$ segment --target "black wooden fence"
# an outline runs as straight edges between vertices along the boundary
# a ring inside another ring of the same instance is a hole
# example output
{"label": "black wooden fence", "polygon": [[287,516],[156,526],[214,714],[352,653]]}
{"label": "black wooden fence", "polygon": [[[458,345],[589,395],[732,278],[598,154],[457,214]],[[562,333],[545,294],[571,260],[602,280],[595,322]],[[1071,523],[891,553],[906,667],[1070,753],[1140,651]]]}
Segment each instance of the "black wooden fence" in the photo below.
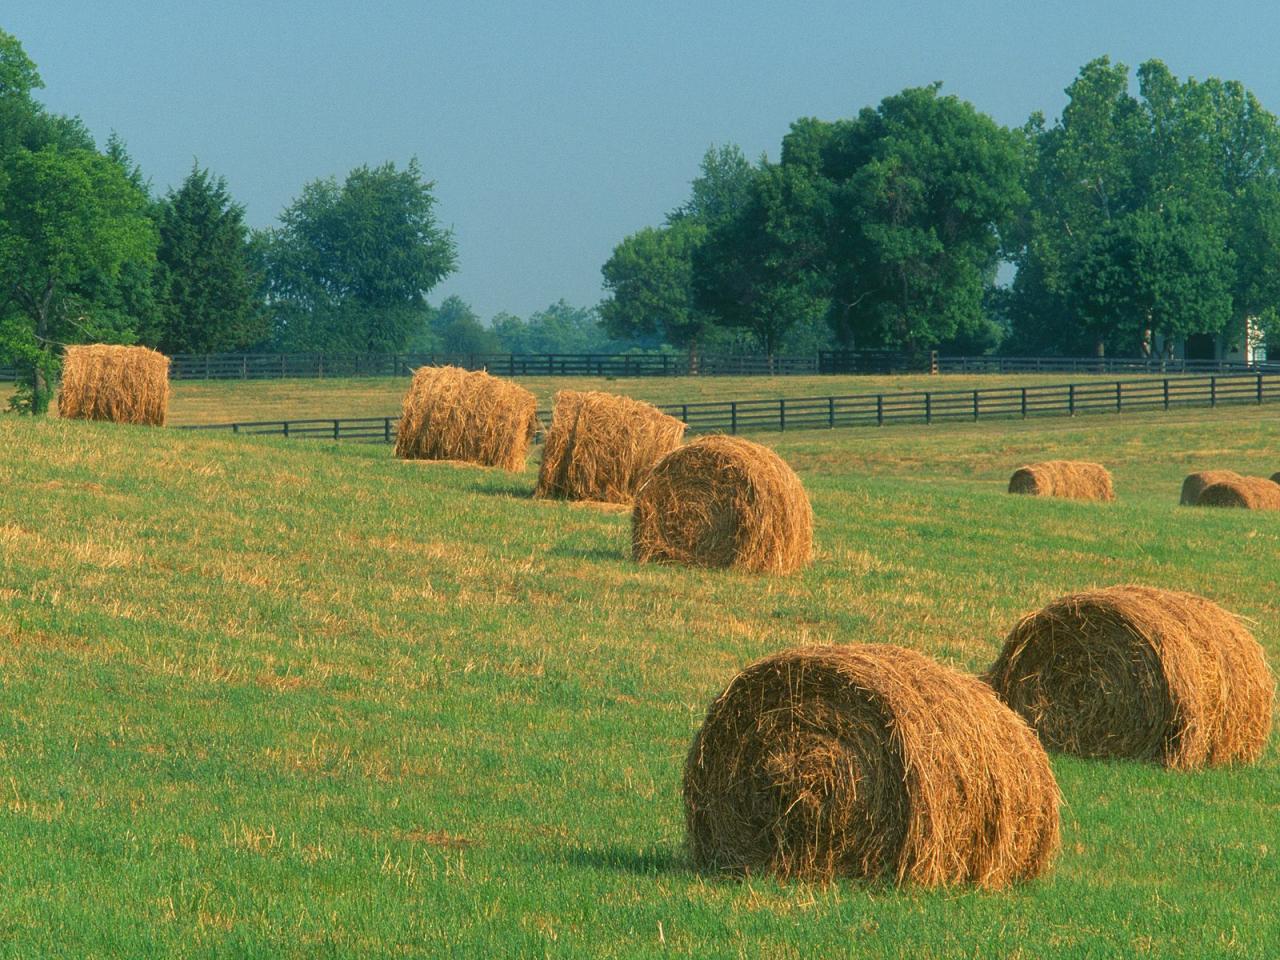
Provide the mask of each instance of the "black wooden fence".
{"label": "black wooden fence", "polygon": [[1171,375],[1197,373],[1280,373],[1280,362],[1266,362],[1246,363],[1237,361],[1146,358],[1073,357],[1010,357],[990,356],[968,357],[948,357],[938,356],[934,373],[985,374],[1070,373],[1109,375],[1127,373],[1140,373],[1158,375]]}
{"label": "black wooden fence", "polygon": [[[1280,374],[1256,373],[1189,376],[963,390],[945,390],[818,397],[740,400],[668,404],[660,408],[688,424],[690,433],[732,433],[895,424],[930,424],[943,421],[1023,418],[1226,405],[1231,404],[1260,404],[1280,400]],[[185,426],[178,429],[228,431],[239,434],[384,442],[394,441],[398,416],[367,418],[315,418]],[[550,411],[540,410],[539,421],[549,423]]]}

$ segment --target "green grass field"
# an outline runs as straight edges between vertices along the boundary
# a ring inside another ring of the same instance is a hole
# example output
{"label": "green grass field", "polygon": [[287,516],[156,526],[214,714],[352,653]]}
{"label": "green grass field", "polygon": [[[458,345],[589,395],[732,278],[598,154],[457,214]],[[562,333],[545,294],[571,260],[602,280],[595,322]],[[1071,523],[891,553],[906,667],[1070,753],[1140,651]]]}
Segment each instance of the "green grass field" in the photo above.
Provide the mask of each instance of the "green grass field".
{"label": "green grass field", "polygon": [[[822,396],[929,390],[968,390],[1011,386],[1142,379],[1139,375],[1119,377],[1093,377],[1077,374],[1044,375],[954,375],[731,377],[609,378],[538,377],[516,378],[537,395],[542,406],[549,409],[552,396],[559,389],[604,390],[659,404],[740,399]],[[402,399],[409,382],[407,378],[369,378],[361,379],[298,379],[243,381],[181,381],[174,383],[169,422],[176,425],[238,421],[335,417],[382,417],[399,414]]]}
{"label": "green grass field", "polygon": [[[817,560],[807,572],[784,580],[631,563],[626,512],[530,500],[536,465],[519,475],[440,464],[399,464],[385,447],[235,437],[0,417],[0,791],[0,956],[958,957],[1266,957],[1280,954],[1280,733],[1257,768],[1178,774],[1137,763],[1052,758],[1063,796],[1063,852],[1048,878],[1002,893],[906,889],[842,882],[826,887],[696,875],[684,855],[679,780],[684,754],[709,702],[747,661],[795,643],[885,641],[916,648],[966,670],[985,667],[1018,616],[1069,590],[1134,581],[1203,593],[1247,618],[1274,666],[1280,663],[1280,515],[1177,507],[1181,477],[1210,465],[1269,475],[1280,468],[1280,410],[1248,407],[1155,415],[760,435],[800,472],[816,509]],[[1048,456],[1098,459],[1113,467],[1120,501],[1110,506],[1007,496],[1003,487],[1016,465]]]}

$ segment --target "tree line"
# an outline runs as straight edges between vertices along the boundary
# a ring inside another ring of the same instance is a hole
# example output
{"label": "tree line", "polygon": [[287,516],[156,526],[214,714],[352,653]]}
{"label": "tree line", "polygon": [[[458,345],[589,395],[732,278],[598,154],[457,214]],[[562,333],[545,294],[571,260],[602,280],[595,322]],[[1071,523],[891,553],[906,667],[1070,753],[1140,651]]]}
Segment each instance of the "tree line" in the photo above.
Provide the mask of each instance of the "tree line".
{"label": "tree line", "polygon": [[523,319],[503,312],[485,322],[457,296],[430,305],[426,295],[457,267],[456,241],[437,216],[434,186],[416,162],[367,166],[308,183],[268,230],[250,230],[224,179],[195,163],[181,185],[157,196],[118,136],[99,149],[80,119],[48,112],[34,97],[43,80],[16,38],[0,30],[0,361],[28,372],[12,404],[39,412],[48,405],[62,344],[91,341],[146,344],[174,354],[247,349],[332,352],[577,353],[657,350],[797,353],[832,347],[1072,355],[1087,353],[1151,354],[1189,336],[1244,331],[1246,319],[1280,337],[1280,131],[1275,118],[1237,81],[1179,79],[1155,59],[1130,70],[1103,57],[1086,65],[1066,90],[1068,104],[1052,124],[1039,114],[1012,130],[936,85],[907,89],[840,121],[798,118],[783,139],[778,160],[750,160],[733,144],[707,150],[686,201],[657,224],[622,239],[602,268],[605,299],[590,308],[559,301]]}
{"label": "tree line", "polygon": [[797,119],[782,141],[779,160],[751,162],[733,145],[707,151],[689,201],[654,226],[624,238],[604,266],[603,320],[614,335],[653,335],[695,353],[708,341],[736,334],[767,352],[817,346],[1067,355],[1114,353],[1133,356],[1171,350],[1175,340],[1198,334],[1244,336],[1245,319],[1280,336],[1280,135],[1275,118],[1237,81],[1178,79],[1157,59],[1140,65],[1135,96],[1128,68],[1103,57],[1088,63],[1066,90],[1068,104],[1052,125],[1037,113],[1021,128],[1009,129],[936,85],[905,90],[844,120]]}
{"label": "tree line", "polygon": [[18,39],[0,30],[0,362],[26,371],[10,406],[38,413],[47,409],[56,379],[60,346],[82,342],[140,343],[171,353],[207,353],[241,349],[344,352],[596,352],[625,348],[600,327],[595,310],[560,301],[523,319],[503,312],[486,324],[457,296],[432,307],[425,295],[457,267],[456,241],[438,220],[433,186],[414,159],[400,169],[394,163],[358,167],[341,180],[331,177],[310,181],[269,230],[250,230],[224,179],[196,163],[180,185],[158,196],[114,133],[101,151],[80,119],[48,112],[34,97],[43,80]]}

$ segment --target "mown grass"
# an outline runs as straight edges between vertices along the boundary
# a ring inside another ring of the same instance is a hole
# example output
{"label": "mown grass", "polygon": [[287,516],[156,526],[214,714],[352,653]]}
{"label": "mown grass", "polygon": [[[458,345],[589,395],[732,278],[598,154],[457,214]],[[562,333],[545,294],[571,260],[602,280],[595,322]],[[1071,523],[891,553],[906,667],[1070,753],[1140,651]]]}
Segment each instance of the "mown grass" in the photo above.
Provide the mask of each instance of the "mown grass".
{"label": "mown grass", "polygon": [[[793,643],[887,641],[917,648],[967,670],[986,666],[1016,617],[1067,590],[1132,581],[1202,592],[1248,618],[1274,665],[1280,663],[1280,516],[1176,507],[1181,476],[1212,464],[1267,475],[1280,467],[1280,419],[1267,407],[1176,414],[761,436],[795,465],[814,498],[818,557],[808,572],[781,580],[631,563],[626,512],[529,500],[535,475],[393,461],[385,447],[205,436],[94,424],[0,418],[0,789],[0,956],[145,956],[1262,957],[1280,954],[1280,736],[1256,768],[1174,775],[1144,764],[1052,758],[1064,798],[1063,853],[1049,878],[1003,893],[904,890],[842,882],[826,888],[696,875],[683,854],[679,780],[685,749],[709,702],[745,662]],[[1090,456],[1114,467],[1120,502],[1098,505],[1007,497],[1003,483],[1020,462],[1047,456]]]}
{"label": "mown grass", "polygon": [[[538,396],[542,408],[549,408],[554,393],[559,389],[598,390],[617,393],[658,404],[764,398],[825,396],[929,390],[966,390],[1076,382],[1142,379],[1138,376],[1094,377],[1078,374],[1026,375],[952,375],[841,376],[612,378],[544,377],[515,378]],[[408,378],[368,378],[360,379],[307,379],[240,381],[175,381],[170,410],[170,422],[176,425],[220,422],[337,417],[381,417],[398,415]]]}

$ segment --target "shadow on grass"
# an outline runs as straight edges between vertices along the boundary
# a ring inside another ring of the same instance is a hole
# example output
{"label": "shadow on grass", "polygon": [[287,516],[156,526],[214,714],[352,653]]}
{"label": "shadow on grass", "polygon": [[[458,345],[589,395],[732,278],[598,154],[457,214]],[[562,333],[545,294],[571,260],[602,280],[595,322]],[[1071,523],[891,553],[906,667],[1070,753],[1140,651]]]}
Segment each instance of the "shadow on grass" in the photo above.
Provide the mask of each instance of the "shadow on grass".
{"label": "shadow on grass", "polygon": [[471,492],[483,495],[528,500],[532,500],[533,489],[525,485],[505,484],[490,484],[482,482],[472,486]]}
{"label": "shadow on grass", "polygon": [[565,861],[574,866],[617,871],[646,876],[655,876],[661,874],[678,874],[693,875],[694,871],[692,865],[683,849],[676,847],[639,850],[615,845],[611,845],[599,848],[577,848],[566,851]]}

